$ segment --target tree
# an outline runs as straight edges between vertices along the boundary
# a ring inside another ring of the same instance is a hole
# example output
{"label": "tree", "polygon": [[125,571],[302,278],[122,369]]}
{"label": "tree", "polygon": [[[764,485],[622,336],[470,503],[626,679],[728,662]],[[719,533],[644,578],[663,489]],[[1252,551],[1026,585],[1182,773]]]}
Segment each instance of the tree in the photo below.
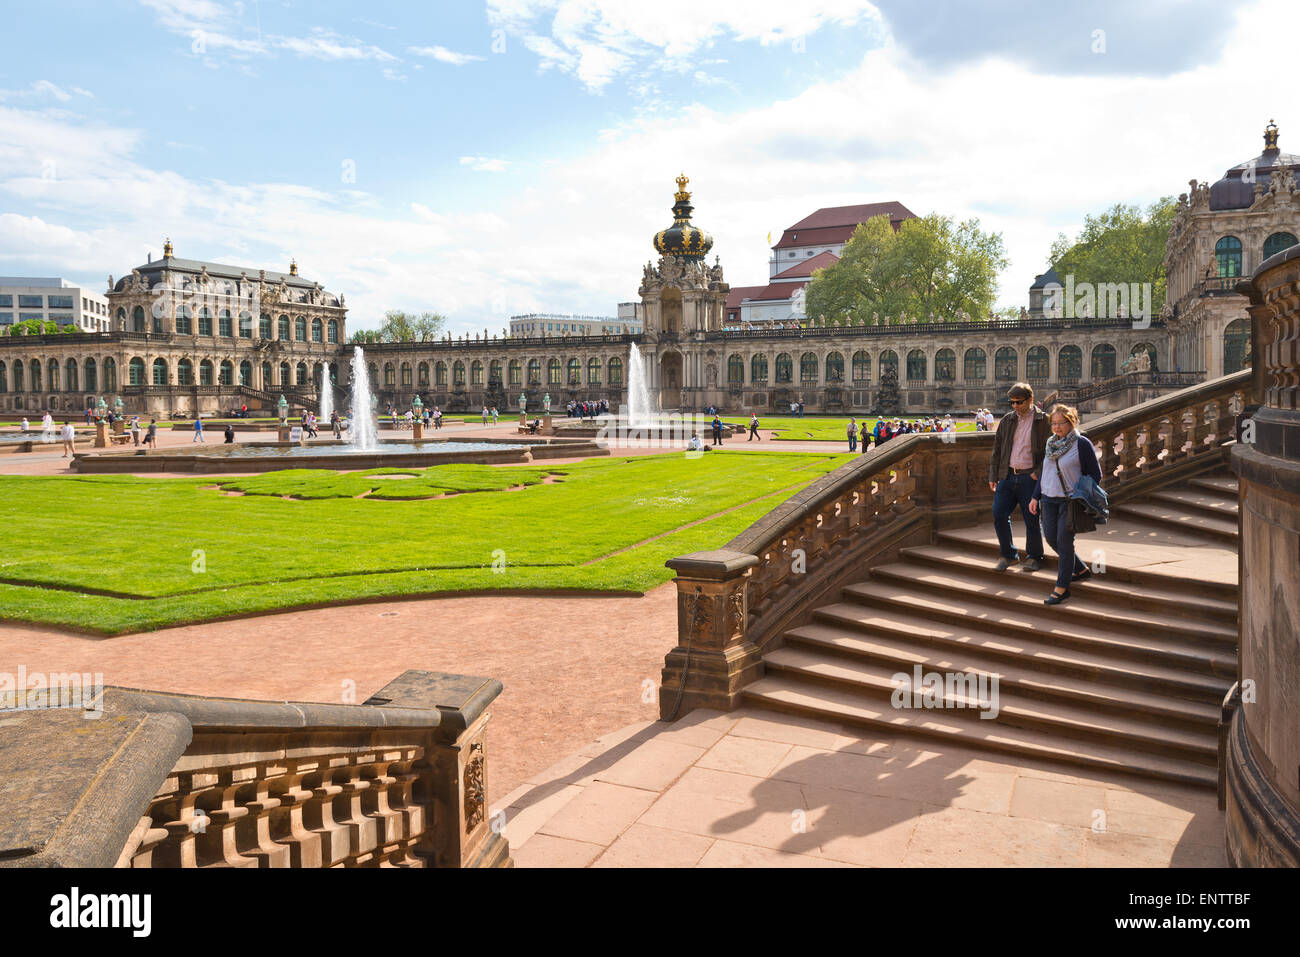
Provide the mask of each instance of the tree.
{"label": "tree", "polygon": [[358,329],[353,331],[349,339],[350,344],[366,345],[380,342],[380,335],[378,330],[372,330]]}
{"label": "tree", "polygon": [[807,315],[832,318],[838,317],[869,324],[877,317],[887,324],[902,322],[905,315],[914,320],[958,321],[960,310],[977,317],[986,316],[994,300],[998,272],[1007,265],[1001,234],[982,232],[976,219],[955,223],[951,218],[934,214],[904,221],[896,233],[884,215],[857,226],[838,263],[816,271],[807,291]]}
{"label": "tree", "polygon": [[427,312],[418,314],[408,313],[398,310],[389,310],[385,314],[384,318],[378,330],[355,330],[350,338],[350,342],[363,345],[385,342],[408,342],[433,340],[442,332],[447,319],[440,314]]}
{"label": "tree", "polygon": [[1165,196],[1149,206],[1144,214],[1140,207],[1118,204],[1097,216],[1087,215],[1083,229],[1072,242],[1062,233],[1051,247],[1050,260],[1063,282],[1071,274],[1075,284],[1152,283],[1151,312],[1158,314],[1166,298],[1166,280],[1164,260],[1170,227],[1178,205],[1172,196]]}

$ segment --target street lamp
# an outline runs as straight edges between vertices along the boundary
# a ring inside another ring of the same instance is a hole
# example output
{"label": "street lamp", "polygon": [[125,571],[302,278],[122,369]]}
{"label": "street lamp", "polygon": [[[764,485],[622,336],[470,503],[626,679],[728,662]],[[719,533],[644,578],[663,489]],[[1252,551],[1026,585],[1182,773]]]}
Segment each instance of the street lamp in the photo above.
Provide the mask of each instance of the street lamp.
{"label": "street lamp", "polygon": [[277,407],[279,415],[280,422],[283,423],[287,422],[288,403],[283,394],[281,394],[277,403]]}
{"label": "street lamp", "polygon": [[413,399],[412,404],[412,408],[415,415],[418,418],[421,414],[423,407],[423,403],[418,393],[417,393]]}

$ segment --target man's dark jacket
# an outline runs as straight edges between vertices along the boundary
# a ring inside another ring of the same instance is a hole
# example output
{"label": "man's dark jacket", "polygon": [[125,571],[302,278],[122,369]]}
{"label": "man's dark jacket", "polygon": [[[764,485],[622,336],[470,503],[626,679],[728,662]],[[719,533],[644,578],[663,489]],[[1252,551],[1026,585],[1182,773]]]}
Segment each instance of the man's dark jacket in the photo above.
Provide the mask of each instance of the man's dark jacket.
{"label": "man's dark jacket", "polygon": [[[993,451],[990,459],[989,482],[1000,482],[1009,472],[1012,447],[1019,417],[1017,413],[1013,411],[1001,417],[996,431]],[[1047,441],[1051,434],[1050,417],[1035,406],[1031,438],[1034,474],[1040,477]]]}

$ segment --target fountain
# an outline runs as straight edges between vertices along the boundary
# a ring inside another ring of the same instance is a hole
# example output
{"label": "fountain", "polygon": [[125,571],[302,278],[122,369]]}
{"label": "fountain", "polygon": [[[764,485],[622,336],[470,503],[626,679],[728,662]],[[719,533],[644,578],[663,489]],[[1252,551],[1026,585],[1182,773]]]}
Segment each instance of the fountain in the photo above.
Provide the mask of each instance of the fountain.
{"label": "fountain", "polygon": [[646,383],[644,360],[635,342],[631,344],[628,368],[628,386],[627,417],[629,425],[638,427],[650,425],[653,421],[652,408]]}
{"label": "fountain", "polygon": [[365,451],[375,450],[377,443],[377,427],[372,413],[372,395],[362,347],[354,346],[354,355],[351,361],[352,371],[352,420],[350,424],[350,444],[357,449]]}
{"label": "fountain", "polygon": [[320,428],[325,429],[329,428],[334,408],[333,384],[330,378],[329,366],[326,362],[322,367],[321,379],[319,388],[320,392],[319,412]]}

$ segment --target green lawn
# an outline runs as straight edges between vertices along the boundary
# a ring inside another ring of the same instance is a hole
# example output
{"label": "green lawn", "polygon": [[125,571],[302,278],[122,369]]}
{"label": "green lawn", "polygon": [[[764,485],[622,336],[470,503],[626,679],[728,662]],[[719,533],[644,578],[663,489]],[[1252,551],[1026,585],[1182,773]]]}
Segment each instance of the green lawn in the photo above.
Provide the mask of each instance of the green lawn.
{"label": "green lawn", "polygon": [[682,454],[592,460],[574,465],[510,467],[463,465],[344,474],[326,470],[290,470],[244,478],[151,479],[127,476],[3,477],[0,510],[8,534],[0,569],[0,618],[60,625],[113,634],[253,612],[369,597],[519,589],[585,589],[642,592],[673,577],[662,562],[678,554],[722,545],[795,491],[851,457],[728,450],[688,458]]}
{"label": "green lawn", "polygon": [[[834,441],[847,443],[847,427],[850,417],[766,417],[759,415],[760,433],[765,434],[770,431],[778,432],[774,437],[776,441]],[[723,416],[722,421],[748,427],[749,417]],[[955,425],[958,432],[975,431],[975,423],[959,421]],[[865,418],[857,417],[858,431],[865,420],[869,429],[874,428],[877,418]],[[906,421],[915,422],[919,418],[914,416],[899,416]]]}

